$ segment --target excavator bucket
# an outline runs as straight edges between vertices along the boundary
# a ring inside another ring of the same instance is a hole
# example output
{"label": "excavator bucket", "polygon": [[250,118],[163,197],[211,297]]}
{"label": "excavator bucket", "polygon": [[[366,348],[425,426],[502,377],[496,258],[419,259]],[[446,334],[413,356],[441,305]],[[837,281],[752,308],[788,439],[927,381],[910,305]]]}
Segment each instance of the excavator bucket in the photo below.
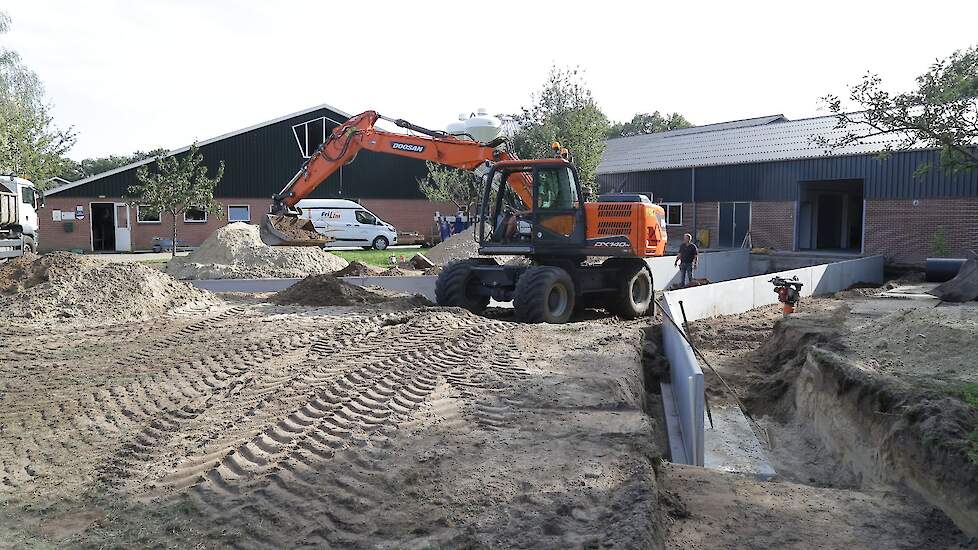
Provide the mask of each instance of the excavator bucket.
{"label": "excavator bucket", "polygon": [[260,238],[268,246],[321,246],[333,240],[333,239],[318,233],[310,220],[287,214],[267,214],[260,227]]}

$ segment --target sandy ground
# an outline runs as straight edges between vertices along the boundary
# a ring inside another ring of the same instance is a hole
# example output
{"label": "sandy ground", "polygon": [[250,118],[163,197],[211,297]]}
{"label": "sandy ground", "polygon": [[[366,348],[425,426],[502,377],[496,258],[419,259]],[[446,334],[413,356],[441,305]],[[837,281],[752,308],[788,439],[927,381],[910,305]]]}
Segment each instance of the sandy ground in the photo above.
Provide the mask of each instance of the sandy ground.
{"label": "sandy ground", "polygon": [[[873,460],[888,460],[903,468],[895,477],[914,475],[911,467],[900,458],[879,459],[884,450],[864,441],[865,450],[854,446],[846,457],[826,449],[821,435],[809,418],[796,417],[780,402],[764,402],[764,392],[778,387],[769,383],[771,376],[791,363],[806,340],[792,341],[781,352],[772,345],[773,326],[782,316],[776,305],[741,314],[697,321],[689,326],[694,342],[755,415],[757,437],[766,444],[769,460],[780,476],[772,483],[760,483],[707,472],[678,469],[674,480],[663,482],[685,496],[687,506],[706,515],[678,523],[671,533],[676,544],[696,548],[816,548],[978,548],[978,540],[963,535],[946,515],[901,483],[895,484],[869,474]],[[832,331],[824,347],[849,364],[858,375],[848,382],[862,388],[862,401],[868,408],[876,395],[914,396],[940,404],[946,392],[974,380],[974,347],[978,304],[947,306],[937,302],[878,298],[874,291],[845,292],[832,298],[804,299],[796,320],[812,319],[809,337],[821,330]],[[923,429],[933,429],[933,449],[952,444],[942,439],[949,429],[935,411],[915,412],[913,398],[887,414],[894,418],[904,414],[916,415],[894,426],[893,437],[910,437],[905,428],[919,422]],[[734,403],[715,374],[704,368],[708,394],[712,404]],[[959,476],[963,483],[973,483],[974,464],[970,473],[958,469],[934,477]],[[827,418],[818,422],[820,429],[841,421]],[[787,522],[794,526],[789,534],[782,528]],[[711,536],[724,541],[710,545]],[[945,403],[939,411],[951,411]]]}
{"label": "sandy ground", "polygon": [[638,325],[608,319],[557,326],[527,326],[474,316],[459,310],[428,308],[397,310],[388,305],[314,308],[275,305],[261,301],[268,296],[225,295],[225,306],[212,311],[95,327],[65,323],[39,331],[34,326],[2,327],[0,356],[0,547],[30,547],[455,548],[648,548],[659,539],[651,420],[643,411]]}
{"label": "sandy ground", "polygon": [[919,503],[907,495],[891,491],[857,491],[833,488],[822,488],[787,482],[762,482],[735,475],[681,465],[665,465],[660,477],[663,490],[681,497],[682,508],[672,510],[673,522],[669,529],[666,547],[693,550],[760,550],[775,549],[824,550],[881,549],[951,549],[976,548],[974,544],[957,535],[955,525],[938,511],[922,509]]}
{"label": "sandy ground", "polygon": [[[331,277],[311,278],[297,301],[269,294],[205,295],[144,266],[112,266],[64,257],[71,269],[9,271],[4,300],[52,306],[52,316],[27,320],[15,317],[0,324],[0,544],[0,548],[764,548],[975,548],[940,511],[897,488],[868,484],[819,456],[818,443],[799,427],[763,420],[777,443],[771,455],[783,478],[770,483],[661,463],[662,429],[647,412],[656,408],[657,398],[644,392],[643,371],[656,372],[664,363],[640,343],[653,318],[624,322],[595,311],[561,326],[513,324],[510,309],[492,309],[482,318],[457,309],[423,307],[407,299],[345,300],[358,305],[326,306],[315,294],[336,291]],[[939,339],[942,355],[919,346],[930,376],[950,385],[973,379],[959,358],[975,329],[969,316],[930,334],[933,313],[866,306],[866,293],[855,293],[849,327],[853,345],[880,342],[881,322],[895,326],[906,350],[877,355],[887,376],[916,381],[912,358],[919,333]],[[759,378],[750,353],[769,338],[778,309],[769,307],[737,317],[697,322],[691,330],[729,382],[742,392]],[[69,295],[94,296],[100,312],[127,314],[98,324],[99,315],[63,316]],[[807,311],[831,312],[838,300],[809,300]],[[711,400],[723,400],[715,379],[707,377]],[[187,295],[202,303],[187,308]]]}

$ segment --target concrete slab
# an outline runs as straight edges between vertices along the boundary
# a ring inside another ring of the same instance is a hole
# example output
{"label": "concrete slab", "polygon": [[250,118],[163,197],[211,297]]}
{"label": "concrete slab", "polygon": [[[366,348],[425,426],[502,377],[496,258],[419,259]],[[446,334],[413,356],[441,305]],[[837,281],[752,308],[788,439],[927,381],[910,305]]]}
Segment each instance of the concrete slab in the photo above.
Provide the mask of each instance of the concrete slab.
{"label": "concrete slab", "polygon": [[283,278],[281,279],[212,279],[192,280],[186,281],[195,287],[214,292],[277,292],[289,287],[303,279],[295,278]]}
{"label": "concrete slab", "polygon": [[725,406],[712,409],[714,428],[705,430],[705,455],[704,466],[711,469],[751,476],[763,480],[767,480],[775,476],[776,472],[770,464],[766,452],[751,427],[748,420],[737,406]]}
{"label": "concrete slab", "polygon": [[[214,292],[277,292],[289,287],[303,279],[299,278],[281,278],[279,279],[211,279],[186,281],[196,287]],[[435,300],[434,288],[437,277],[433,276],[400,276],[396,277],[347,277],[341,278],[346,282],[360,286],[375,286],[398,292],[413,294],[419,294],[433,301]]]}
{"label": "concrete slab", "polygon": [[361,286],[376,286],[397,292],[401,292],[411,294],[419,294],[434,302],[436,298],[435,295],[435,288],[436,276],[398,276],[394,277],[344,277],[343,281]]}
{"label": "concrete slab", "polygon": [[881,297],[902,299],[929,300],[938,301],[938,298],[927,293],[929,291],[935,288],[941,283],[922,283],[911,285],[902,285],[881,294]]}

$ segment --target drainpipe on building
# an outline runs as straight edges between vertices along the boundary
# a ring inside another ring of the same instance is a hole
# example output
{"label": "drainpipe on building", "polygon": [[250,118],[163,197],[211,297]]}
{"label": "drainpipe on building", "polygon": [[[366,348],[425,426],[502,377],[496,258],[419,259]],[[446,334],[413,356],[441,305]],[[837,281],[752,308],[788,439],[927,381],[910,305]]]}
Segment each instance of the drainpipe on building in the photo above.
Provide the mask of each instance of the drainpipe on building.
{"label": "drainpipe on building", "polygon": [[697,234],[698,230],[697,223],[697,211],[695,193],[695,167],[691,167],[691,201],[693,205],[693,228],[692,232],[693,238],[693,243],[697,243]]}

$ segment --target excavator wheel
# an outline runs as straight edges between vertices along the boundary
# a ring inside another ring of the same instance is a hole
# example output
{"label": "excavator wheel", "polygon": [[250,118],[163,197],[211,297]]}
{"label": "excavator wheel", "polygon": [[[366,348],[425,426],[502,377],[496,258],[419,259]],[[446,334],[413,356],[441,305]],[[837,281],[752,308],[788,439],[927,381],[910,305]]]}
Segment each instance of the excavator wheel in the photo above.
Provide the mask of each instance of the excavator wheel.
{"label": "excavator wheel", "polygon": [[477,277],[472,273],[473,262],[465,260],[453,262],[447,265],[438,276],[435,287],[436,303],[441,306],[452,306],[461,307],[475,313],[480,313],[485,310],[489,302],[489,297],[477,294],[475,290],[481,283]]}
{"label": "excavator wheel", "polygon": [[532,266],[522,273],[517,281],[513,303],[517,320],[532,323],[564,323],[570,318],[574,310],[575,296],[573,280],[565,270],[558,267],[546,266]]}
{"label": "excavator wheel", "polygon": [[622,267],[618,287],[610,303],[609,309],[618,316],[628,319],[638,318],[648,313],[653,297],[653,286],[651,276],[646,266],[639,264]]}

